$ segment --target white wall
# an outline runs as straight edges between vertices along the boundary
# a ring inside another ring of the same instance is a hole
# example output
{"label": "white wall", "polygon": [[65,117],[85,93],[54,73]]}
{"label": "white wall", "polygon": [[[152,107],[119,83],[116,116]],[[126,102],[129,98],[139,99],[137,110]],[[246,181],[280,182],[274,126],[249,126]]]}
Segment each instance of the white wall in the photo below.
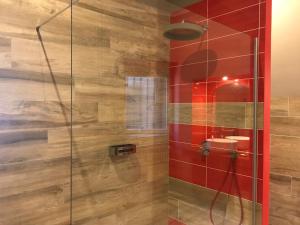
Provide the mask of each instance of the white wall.
{"label": "white wall", "polygon": [[300,96],[300,0],[273,0],[272,37],[272,96],[276,97],[281,96]]}

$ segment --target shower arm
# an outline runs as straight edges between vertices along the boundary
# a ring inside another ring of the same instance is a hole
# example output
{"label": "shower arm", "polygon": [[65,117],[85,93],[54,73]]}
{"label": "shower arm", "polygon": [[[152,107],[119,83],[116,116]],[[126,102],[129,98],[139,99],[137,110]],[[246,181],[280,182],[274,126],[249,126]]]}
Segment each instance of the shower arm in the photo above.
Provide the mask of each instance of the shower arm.
{"label": "shower arm", "polygon": [[51,21],[59,15],[61,14],[71,7],[72,7],[72,5],[77,3],[81,0],[72,0],[70,4],[61,10],[50,17],[41,23],[36,27],[36,30],[39,31],[41,27],[42,27]]}

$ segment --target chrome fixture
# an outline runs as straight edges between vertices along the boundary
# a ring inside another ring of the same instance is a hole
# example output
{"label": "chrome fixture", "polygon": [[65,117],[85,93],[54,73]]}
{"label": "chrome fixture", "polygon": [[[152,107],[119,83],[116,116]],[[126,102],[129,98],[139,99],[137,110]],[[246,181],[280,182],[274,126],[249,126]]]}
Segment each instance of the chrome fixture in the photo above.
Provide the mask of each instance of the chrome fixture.
{"label": "chrome fixture", "polygon": [[208,156],[210,152],[211,147],[211,143],[207,141],[204,141],[202,144],[202,148],[201,146],[202,151],[202,155],[204,156]]}
{"label": "chrome fixture", "polygon": [[208,28],[206,26],[202,26],[194,23],[192,23],[181,21],[183,22],[179,23],[170,24],[165,27],[164,36],[169,39],[171,40],[184,41],[192,40],[196,39],[200,37],[206,32]]}

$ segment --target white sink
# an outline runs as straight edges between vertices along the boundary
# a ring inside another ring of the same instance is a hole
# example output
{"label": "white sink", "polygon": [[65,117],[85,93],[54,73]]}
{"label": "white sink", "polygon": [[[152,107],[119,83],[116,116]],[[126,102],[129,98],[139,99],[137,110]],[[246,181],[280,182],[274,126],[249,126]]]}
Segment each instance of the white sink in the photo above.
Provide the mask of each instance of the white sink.
{"label": "white sink", "polygon": [[248,141],[251,139],[249,137],[245,136],[226,136],[225,138],[229,140],[244,141]]}
{"label": "white sink", "polygon": [[210,139],[206,139],[207,142],[218,143],[229,144],[233,144],[238,142],[237,140],[222,138],[212,138]]}

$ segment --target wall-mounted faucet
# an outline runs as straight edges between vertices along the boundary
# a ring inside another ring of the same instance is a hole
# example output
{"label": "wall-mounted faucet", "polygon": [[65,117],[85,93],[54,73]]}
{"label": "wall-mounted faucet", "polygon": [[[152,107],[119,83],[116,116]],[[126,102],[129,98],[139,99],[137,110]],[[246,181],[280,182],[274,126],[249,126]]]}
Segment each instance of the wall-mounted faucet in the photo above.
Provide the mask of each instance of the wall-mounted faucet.
{"label": "wall-mounted faucet", "polygon": [[[214,141],[217,143],[225,143],[229,145],[228,148],[222,150],[227,151],[232,159],[237,159],[238,157],[238,153],[236,147],[236,145],[237,141],[235,140],[225,139],[221,138],[217,138],[215,139],[208,139],[205,141],[203,141],[200,147],[201,149],[201,154],[206,157],[208,157],[212,148],[212,142]],[[230,145],[230,149],[229,147]],[[221,150],[223,149],[219,149]]]}

